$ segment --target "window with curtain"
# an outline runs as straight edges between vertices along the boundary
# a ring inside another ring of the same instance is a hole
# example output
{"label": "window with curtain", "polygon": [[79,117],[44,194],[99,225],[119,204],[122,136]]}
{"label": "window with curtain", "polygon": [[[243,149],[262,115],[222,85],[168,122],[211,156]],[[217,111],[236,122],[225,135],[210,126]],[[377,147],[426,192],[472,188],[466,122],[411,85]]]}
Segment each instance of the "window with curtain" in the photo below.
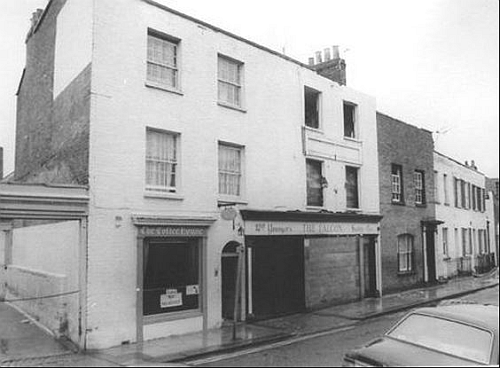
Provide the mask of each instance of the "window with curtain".
{"label": "window with curtain", "polygon": [[147,81],[170,88],[178,89],[178,42],[174,42],[150,31],[148,34],[147,57]]}
{"label": "window with curtain", "polygon": [[218,157],[219,161],[219,194],[238,197],[242,196],[242,156],[243,148],[235,146],[219,143]]}
{"label": "window with curtain", "polygon": [[200,308],[200,247],[197,239],[169,239],[160,241],[146,241],[144,245],[143,260],[143,315],[151,315],[189,310],[195,310]]}
{"label": "window with curtain", "polygon": [[347,137],[352,138],[356,138],[356,128],[355,124],[356,124],[355,120],[356,114],[356,105],[349,103],[345,102],[343,103],[344,121],[344,136]]}
{"label": "window with curtain", "polygon": [[176,134],[147,129],[147,136],[146,159],[146,189],[152,191],[158,191],[174,193],[177,191],[178,153],[177,155],[178,135]]}
{"label": "window with curtain", "polygon": [[346,166],[346,181],[345,185],[346,191],[346,202],[347,208],[351,208],[355,209],[359,208],[359,199],[358,176],[358,168]]}
{"label": "window with curtain", "polygon": [[241,63],[223,56],[219,55],[218,60],[218,100],[223,103],[238,107],[242,107],[242,68],[243,64]]}
{"label": "window with curtain", "polygon": [[413,271],[413,259],[414,237],[409,234],[403,234],[398,236],[397,240],[398,244],[398,269],[400,273],[411,272]]}
{"label": "window with curtain", "polygon": [[323,207],[323,188],[322,183],[323,179],[322,170],[322,162],[308,159],[306,160],[307,180],[307,205],[312,206]]}

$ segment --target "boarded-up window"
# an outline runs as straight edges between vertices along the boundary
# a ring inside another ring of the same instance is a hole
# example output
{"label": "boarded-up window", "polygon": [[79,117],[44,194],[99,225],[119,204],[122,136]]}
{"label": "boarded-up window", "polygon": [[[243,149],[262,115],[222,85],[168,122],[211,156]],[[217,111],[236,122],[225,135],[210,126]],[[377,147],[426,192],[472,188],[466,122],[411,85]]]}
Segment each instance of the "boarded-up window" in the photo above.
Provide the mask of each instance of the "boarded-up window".
{"label": "boarded-up window", "polygon": [[320,207],[323,206],[323,202],[322,173],[322,164],[320,161],[310,160],[306,160],[307,172],[307,206],[316,206]]}
{"label": "boarded-up window", "polygon": [[352,138],[356,138],[355,124],[356,110],[356,106],[352,104],[344,102],[343,106],[344,118],[344,136],[347,137]]}
{"label": "boarded-up window", "polygon": [[320,125],[319,123],[320,115],[319,111],[320,105],[320,92],[308,87],[305,87],[305,125],[312,128],[319,129]]}
{"label": "boarded-up window", "polygon": [[345,185],[346,189],[346,200],[347,208],[355,208],[355,209],[359,208],[359,199],[358,176],[358,168],[346,166],[346,181]]}

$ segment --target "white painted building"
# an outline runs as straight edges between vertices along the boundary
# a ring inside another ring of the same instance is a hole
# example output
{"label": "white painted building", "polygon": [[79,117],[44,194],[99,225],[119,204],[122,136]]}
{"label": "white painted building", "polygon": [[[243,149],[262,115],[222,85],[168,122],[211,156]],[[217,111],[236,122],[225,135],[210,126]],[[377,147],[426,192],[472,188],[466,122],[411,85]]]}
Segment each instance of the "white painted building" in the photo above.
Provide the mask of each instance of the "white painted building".
{"label": "white painted building", "polygon": [[494,244],[494,227],[492,199],[487,199],[487,194],[485,190],[485,175],[478,171],[473,162],[469,165],[461,163],[436,151],[434,157],[435,180],[436,218],[444,223],[438,227],[438,232],[436,246],[436,263],[439,278],[450,278],[458,275],[484,271],[496,263],[496,250]]}
{"label": "white painted building", "polygon": [[236,270],[240,270],[241,281],[237,314],[239,319],[272,316],[382,294],[380,267],[378,166],[375,99],[317,74],[311,67],[252,42],[148,0],[129,0],[118,5],[114,0],[67,0],[57,16],[53,98],[57,99],[86,68],[91,67],[88,177],[89,197],[86,254],[80,258],[80,281],[85,301],[81,306],[81,346],[93,349],[218,327],[234,313]]}

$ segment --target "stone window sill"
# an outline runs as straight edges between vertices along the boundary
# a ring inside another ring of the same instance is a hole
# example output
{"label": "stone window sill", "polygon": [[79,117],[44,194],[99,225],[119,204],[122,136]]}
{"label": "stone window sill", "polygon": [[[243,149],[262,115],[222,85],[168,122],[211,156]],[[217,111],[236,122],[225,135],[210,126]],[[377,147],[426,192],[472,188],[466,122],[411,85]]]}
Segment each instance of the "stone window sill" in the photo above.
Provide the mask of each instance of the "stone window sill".
{"label": "stone window sill", "polygon": [[147,191],[143,194],[145,198],[154,198],[172,200],[184,200],[184,196],[179,193],[169,193],[153,191]]}
{"label": "stone window sill", "polygon": [[237,111],[244,113],[247,113],[247,110],[242,108],[238,106],[232,105],[222,102],[218,101],[217,104],[222,107]]}
{"label": "stone window sill", "polygon": [[170,87],[152,82],[147,81],[146,83],[145,81],[145,86],[149,88],[156,89],[172,93],[183,96],[184,95],[180,90]]}

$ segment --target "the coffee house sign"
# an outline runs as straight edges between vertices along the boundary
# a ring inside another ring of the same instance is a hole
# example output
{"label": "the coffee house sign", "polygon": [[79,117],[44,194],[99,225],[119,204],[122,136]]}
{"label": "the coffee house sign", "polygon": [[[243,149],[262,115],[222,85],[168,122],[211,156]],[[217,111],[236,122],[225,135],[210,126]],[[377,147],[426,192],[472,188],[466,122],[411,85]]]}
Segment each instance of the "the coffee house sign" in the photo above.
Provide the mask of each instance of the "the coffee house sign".
{"label": "the coffee house sign", "polygon": [[283,235],[348,235],[371,234],[378,234],[378,223],[342,223],[320,222],[270,222],[248,221],[245,224],[245,235],[249,236],[264,235],[262,236]]}

